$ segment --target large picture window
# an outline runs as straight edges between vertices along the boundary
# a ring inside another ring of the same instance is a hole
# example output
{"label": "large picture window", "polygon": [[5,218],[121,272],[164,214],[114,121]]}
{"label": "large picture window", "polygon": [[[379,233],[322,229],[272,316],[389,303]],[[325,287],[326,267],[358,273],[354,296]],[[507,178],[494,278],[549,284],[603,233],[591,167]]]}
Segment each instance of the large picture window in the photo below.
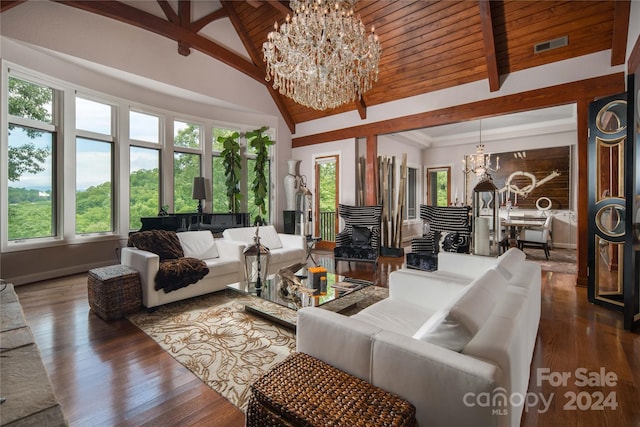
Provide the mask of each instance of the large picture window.
{"label": "large picture window", "polygon": [[142,217],[157,216],[160,206],[160,150],[142,147],[130,146],[130,165],[129,188],[130,197],[129,206],[129,230],[138,230],[142,226],[140,219]]}
{"label": "large picture window", "polygon": [[57,225],[56,182],[56,157],[57,121],[54,106],[55,91],[51,88],[13,77],[8,77],[8,153],[7,157],[8,189],[5,202],[8,208],[8,241],[16,241],[26,239],[54,237],[58,235]]}
{"label": "large picture window", "polygon": [[113,217],[113,179],[112,174],[113,166],[113,148],[111,143],[102,141],[83,138],[77,138],[76,143],[76,233],[81,234],[110,232],[114,230]]}
{"label": "large picture window", "polygon": [[115,231],[114,211],[115,201],[113,172],[114,168],[114,107],[105,103],[76,96],[76,234],[105,233]]}

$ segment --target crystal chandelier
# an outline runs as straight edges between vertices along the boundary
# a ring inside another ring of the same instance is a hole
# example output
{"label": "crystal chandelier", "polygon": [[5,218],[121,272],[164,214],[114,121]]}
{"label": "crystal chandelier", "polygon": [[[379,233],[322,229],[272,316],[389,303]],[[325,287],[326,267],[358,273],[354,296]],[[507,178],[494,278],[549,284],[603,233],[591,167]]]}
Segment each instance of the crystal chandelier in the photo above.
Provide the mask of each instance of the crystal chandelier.
{"label": "crystal chandelier", "polygon": [[381,53],[381,47],[373,26],[368,36],[359,16],[354,16],[354,10],[357,0],[290,0],[290,7],[295,12],[292,18],[288,15],[284,24],[279,29],[277,21],[263,46],[264,60],[266,64],[266,81],[273,79],[273,87],[282,94],[305,106],[318,110],[324,110],[360,99],[363,93],[369,90],[378,77],[378,65]]}
{"label": "crystal chandelier", "polygon": [[480,123],[480,141],[476,148],[476,153],[468,155],[462,160],[463,166],[462,170],[465,174],[474,173],[477,177],[482,178],[489,174],[491,172],[495,172],[500,169],[499,162],[499,155],[496,159],[496,163],[495,168],[492,167],[491,154],[484,151],[485,147],[482,141],[481,120]]}

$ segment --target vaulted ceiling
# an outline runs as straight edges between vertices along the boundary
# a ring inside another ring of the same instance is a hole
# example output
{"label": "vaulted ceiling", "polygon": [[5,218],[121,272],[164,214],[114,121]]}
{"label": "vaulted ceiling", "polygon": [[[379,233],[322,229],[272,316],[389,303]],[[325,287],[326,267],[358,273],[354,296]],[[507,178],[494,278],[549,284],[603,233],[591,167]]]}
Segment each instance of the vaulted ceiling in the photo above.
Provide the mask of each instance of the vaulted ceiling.
{"label": "vaulted ceiling", "polygon": [[[265,84],[289,127],[295,130],[295,124],[356,109],[362,118],[366,117],[366,107],[476,81],[485,81],[490,91],[497,91],[509,73],[600,51],[611,49],[611,65],[624,64],[630,6],[629,1],[498,1],[476,0],[456,1],[360,0],[355,8],[366,28],[374,25],[382,45],[379,79],[360,101],[330,110],[318,111],[304,107],[281,95],[265,79],[262,45],[275,22],[282,24],[290,10],[288,2],[259,0],[233,1],[159,0],[155,1],[85,1],[75,0],[59,2],[148,30],[176,41],[176,51],[164,53],[188,55],[195,49],[221,61],[243,73]],[[231,47],[229,41],[212,35],[208,29],[211,23],[228,18],[241,40],[244,50]],[[567,45],[535,53],[534,45],[567,36]],[[20,4],[21,0],[2,0],[0,12]]]}

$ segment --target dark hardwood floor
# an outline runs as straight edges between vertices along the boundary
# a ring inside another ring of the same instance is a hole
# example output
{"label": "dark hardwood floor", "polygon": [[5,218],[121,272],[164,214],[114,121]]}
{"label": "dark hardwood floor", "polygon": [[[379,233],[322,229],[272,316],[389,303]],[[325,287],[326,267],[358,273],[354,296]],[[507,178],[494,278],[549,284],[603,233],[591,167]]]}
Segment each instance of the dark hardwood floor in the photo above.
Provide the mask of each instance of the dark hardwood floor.
{"label": "dark hardwood floor", "polygon": [[[32,329],[59,401],[70,424],[74,426],[244,426],[244,417],[241,412],[184,368],[141,331],[126,320],[105,322],[88,310],[86,273],[16,287],[26,318]],[[537,344],[533,359],[529,398],[532,405],[523,417],[522,426],[640,426],[640,334],[623,330],[621,314],[587,303],[586,289],[574,287],[575,279],[572,275],[542,272],[542,312]],[[615,387],[580,386],[575,370],[583,367],[587,374],[604,371],[615,375],[617,379]],[[340,263],[337,272],[364,279],[373,279],[373,268],[370,264]],[[402,266],[403,258],[382,258],[376,276],[378,283],[386,287],[388,273]],[[553,379],[559,375],[571,375],[564,385],[553,386],[548,380],[537,381],[545,368]],[[613,400],[603,401],[604,411],[592,408],[598,399],[598,392],[615,397],[616,409],[611,408]],[[320,251],[315,257],[332,271],[334,265],[329,254]],[[547,410],[540,400],[534,405],[534,395],[551,402]],[[575,410],[570,408],[572,393],[576,396]]]}

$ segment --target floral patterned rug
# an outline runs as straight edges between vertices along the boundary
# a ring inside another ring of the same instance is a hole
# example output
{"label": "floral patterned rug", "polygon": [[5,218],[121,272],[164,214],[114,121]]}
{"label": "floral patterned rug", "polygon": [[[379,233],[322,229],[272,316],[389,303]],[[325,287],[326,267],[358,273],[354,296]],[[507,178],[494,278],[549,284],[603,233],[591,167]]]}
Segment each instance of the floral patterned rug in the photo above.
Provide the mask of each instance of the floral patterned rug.
{"label": "floral patterned rug", "polygon": [[[271,305],[270,309],[287,311],[294,317],[296,312],[263,300],[256,302],[256,298],[233,292],[224,291],[162,306],[153,312],[141,311],[126,317],[153,339],[176,360],[192,372],[210,387],[245,413],[250,391],[249,386],[273,365],[283,360],[295,349],[295,332],[267,320],[243,311],[246,304],[260,304]],[[351,315],[369,304],[389,296],[386,288],[375,287],[375,293],[369,298],[340,312]]]}
{"label": "floral patterned rug", "polygon": [[150,313],[143,311],[128,316],[129,320],[157,342],[162,348],[214,390],[221,394],[241,410],[245,411],[249,396],[249,385],[275,364],[295,350],[295,333],[266,320],[245,313],[243,297],[227,298],[224,291],[163,306]]}

